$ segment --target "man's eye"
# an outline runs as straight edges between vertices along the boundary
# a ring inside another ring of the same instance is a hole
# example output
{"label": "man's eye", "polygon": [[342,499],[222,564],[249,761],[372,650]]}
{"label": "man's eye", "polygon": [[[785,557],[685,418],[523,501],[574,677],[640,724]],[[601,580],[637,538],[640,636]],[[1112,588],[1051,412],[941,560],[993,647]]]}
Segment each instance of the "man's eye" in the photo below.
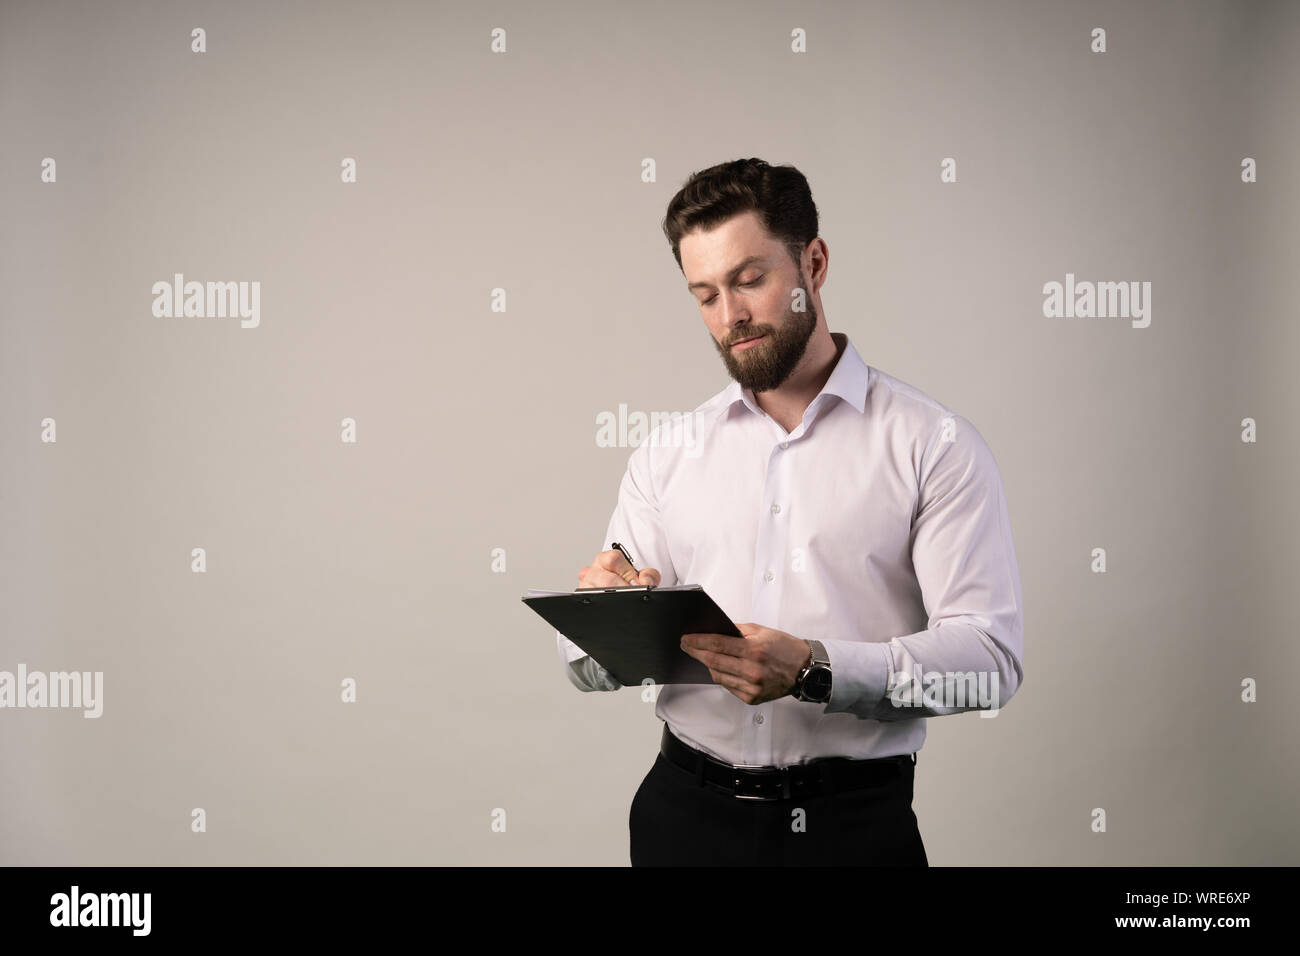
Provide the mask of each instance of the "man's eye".
{"label": "man's eye", "polygon": [[[756,285],[764,278],[765,274],[745,283],[740,283],[741,287],[748,287]],[[715,295],[701,301],[701,305],[706,305],[713,301],[716,297]]]}

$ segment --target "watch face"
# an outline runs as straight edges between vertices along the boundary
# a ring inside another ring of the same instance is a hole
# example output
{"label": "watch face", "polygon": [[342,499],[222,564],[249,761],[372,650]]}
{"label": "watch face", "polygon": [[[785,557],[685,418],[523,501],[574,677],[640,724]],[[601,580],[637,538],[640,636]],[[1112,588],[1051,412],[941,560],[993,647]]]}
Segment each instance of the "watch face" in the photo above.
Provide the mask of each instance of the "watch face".
{"label": "watch face", "polygon": [[821,667],[815,667],[807,674],[803,687],[803,696],[818,702],[828,701],[831,693],[832,675],[829,670]]}

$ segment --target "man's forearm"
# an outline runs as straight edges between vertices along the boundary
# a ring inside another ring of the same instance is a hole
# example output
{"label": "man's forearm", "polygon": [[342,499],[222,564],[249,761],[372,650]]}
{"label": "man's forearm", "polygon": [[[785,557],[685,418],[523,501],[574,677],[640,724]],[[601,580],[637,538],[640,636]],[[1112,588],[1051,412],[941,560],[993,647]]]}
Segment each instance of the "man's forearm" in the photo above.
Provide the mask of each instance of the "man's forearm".
{"label": "man's forearm", "polygon": [[861,718],[890,721],[950,715],[975,710],[999,710],[1018,689],[1022,675],[1018,658],[980,629],[968,623],[955,622],[884,643],[824,640],[832,665],[832,697],[826,713],[849,712]]}

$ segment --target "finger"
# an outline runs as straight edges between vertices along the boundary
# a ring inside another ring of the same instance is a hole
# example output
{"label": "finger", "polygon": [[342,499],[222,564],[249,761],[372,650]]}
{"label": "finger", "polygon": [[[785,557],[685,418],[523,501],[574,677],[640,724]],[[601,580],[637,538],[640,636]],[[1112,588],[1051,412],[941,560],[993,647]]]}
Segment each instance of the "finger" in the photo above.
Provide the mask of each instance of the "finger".
{"label": "finger", "polygon": [[716,673],[711,671],[714,675],[715,682],[729,690],[737,697],[747,702],[758,695],[761,689],[758,685],[726,673]]}
{"label": "finger", "polygon": [[729,675],[748,681],[757,681],[762,679],[762,668],[750,661],[740,658],[716,653],[696,648],[687,652],[707,666],[710,670]]}
{"label": "finger", "polygon": [[618,549],[613,549],[600,553],[597,558],[597,565],[620,579],[619,583],[624,585],[637,583],[636,578],[636,570]]}
{"label": "finger", "polygon": [[746,657],[754,650],[747,642],[747,638],[711,633],[683,634],[683,640],[690,639],[689,643],[696,648],[711,651],[733,657]]}
{"label": "finger", "polygon": [[587,572],[580,585],[584,587],[614,587],[627,586],[630,582],[622,578],[618,575],[599,566],[593,566]]}
{"label": "finger", "polygon": [[661,581],[661,577],[660,572],[656,569],[649,568],[642,569],[638,578],[638,583],[658,587]]}

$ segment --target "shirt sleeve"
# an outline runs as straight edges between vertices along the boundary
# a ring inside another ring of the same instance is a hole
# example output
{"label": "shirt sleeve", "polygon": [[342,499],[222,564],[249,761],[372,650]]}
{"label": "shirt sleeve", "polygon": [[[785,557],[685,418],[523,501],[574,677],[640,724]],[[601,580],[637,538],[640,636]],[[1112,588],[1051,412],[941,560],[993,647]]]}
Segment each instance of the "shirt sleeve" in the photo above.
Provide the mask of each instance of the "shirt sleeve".
{"label": "shirt sleeve", "polygon": [[928,618],[928,629],[882,641],[823,640],[832,669],[832,695],[826,713],[851,713],[861,718],[889,721],[948,715],[973,710],[995,710],[1006,704],[1023,681],[1023,627],[1021,586],[1001,477],[988,445],[969,421],[954,414],[955,431],[946,439],[942,422],[922,457],[917,508],[912,524],[912,561]]}
{"label": "shirt sleeve", "polygon": [[565,671],[570,681],[580,690],[585,692],[598,691],[612,691],[621,689],[623,685],[592,658],[557,632],[557,637],[560,643],[562,657],[570,647],[577,652],[578,656],[564,663]]}
{"label": "shirt sleeve", "polygon": [[[623,545],[630,554],[637,569],[654,568],[660,572],[660,586],[671,586],[677,583],[677,575],[672,565],[653,481],[651,455],[653,444],[648,438],[632,452],[620,486],[617,503],[598,551],[609,550],[611,544],[616,541]],[[557,647],[570,680],[581,690],[616,690],[624,686],[584,651],[557,631]]]}

